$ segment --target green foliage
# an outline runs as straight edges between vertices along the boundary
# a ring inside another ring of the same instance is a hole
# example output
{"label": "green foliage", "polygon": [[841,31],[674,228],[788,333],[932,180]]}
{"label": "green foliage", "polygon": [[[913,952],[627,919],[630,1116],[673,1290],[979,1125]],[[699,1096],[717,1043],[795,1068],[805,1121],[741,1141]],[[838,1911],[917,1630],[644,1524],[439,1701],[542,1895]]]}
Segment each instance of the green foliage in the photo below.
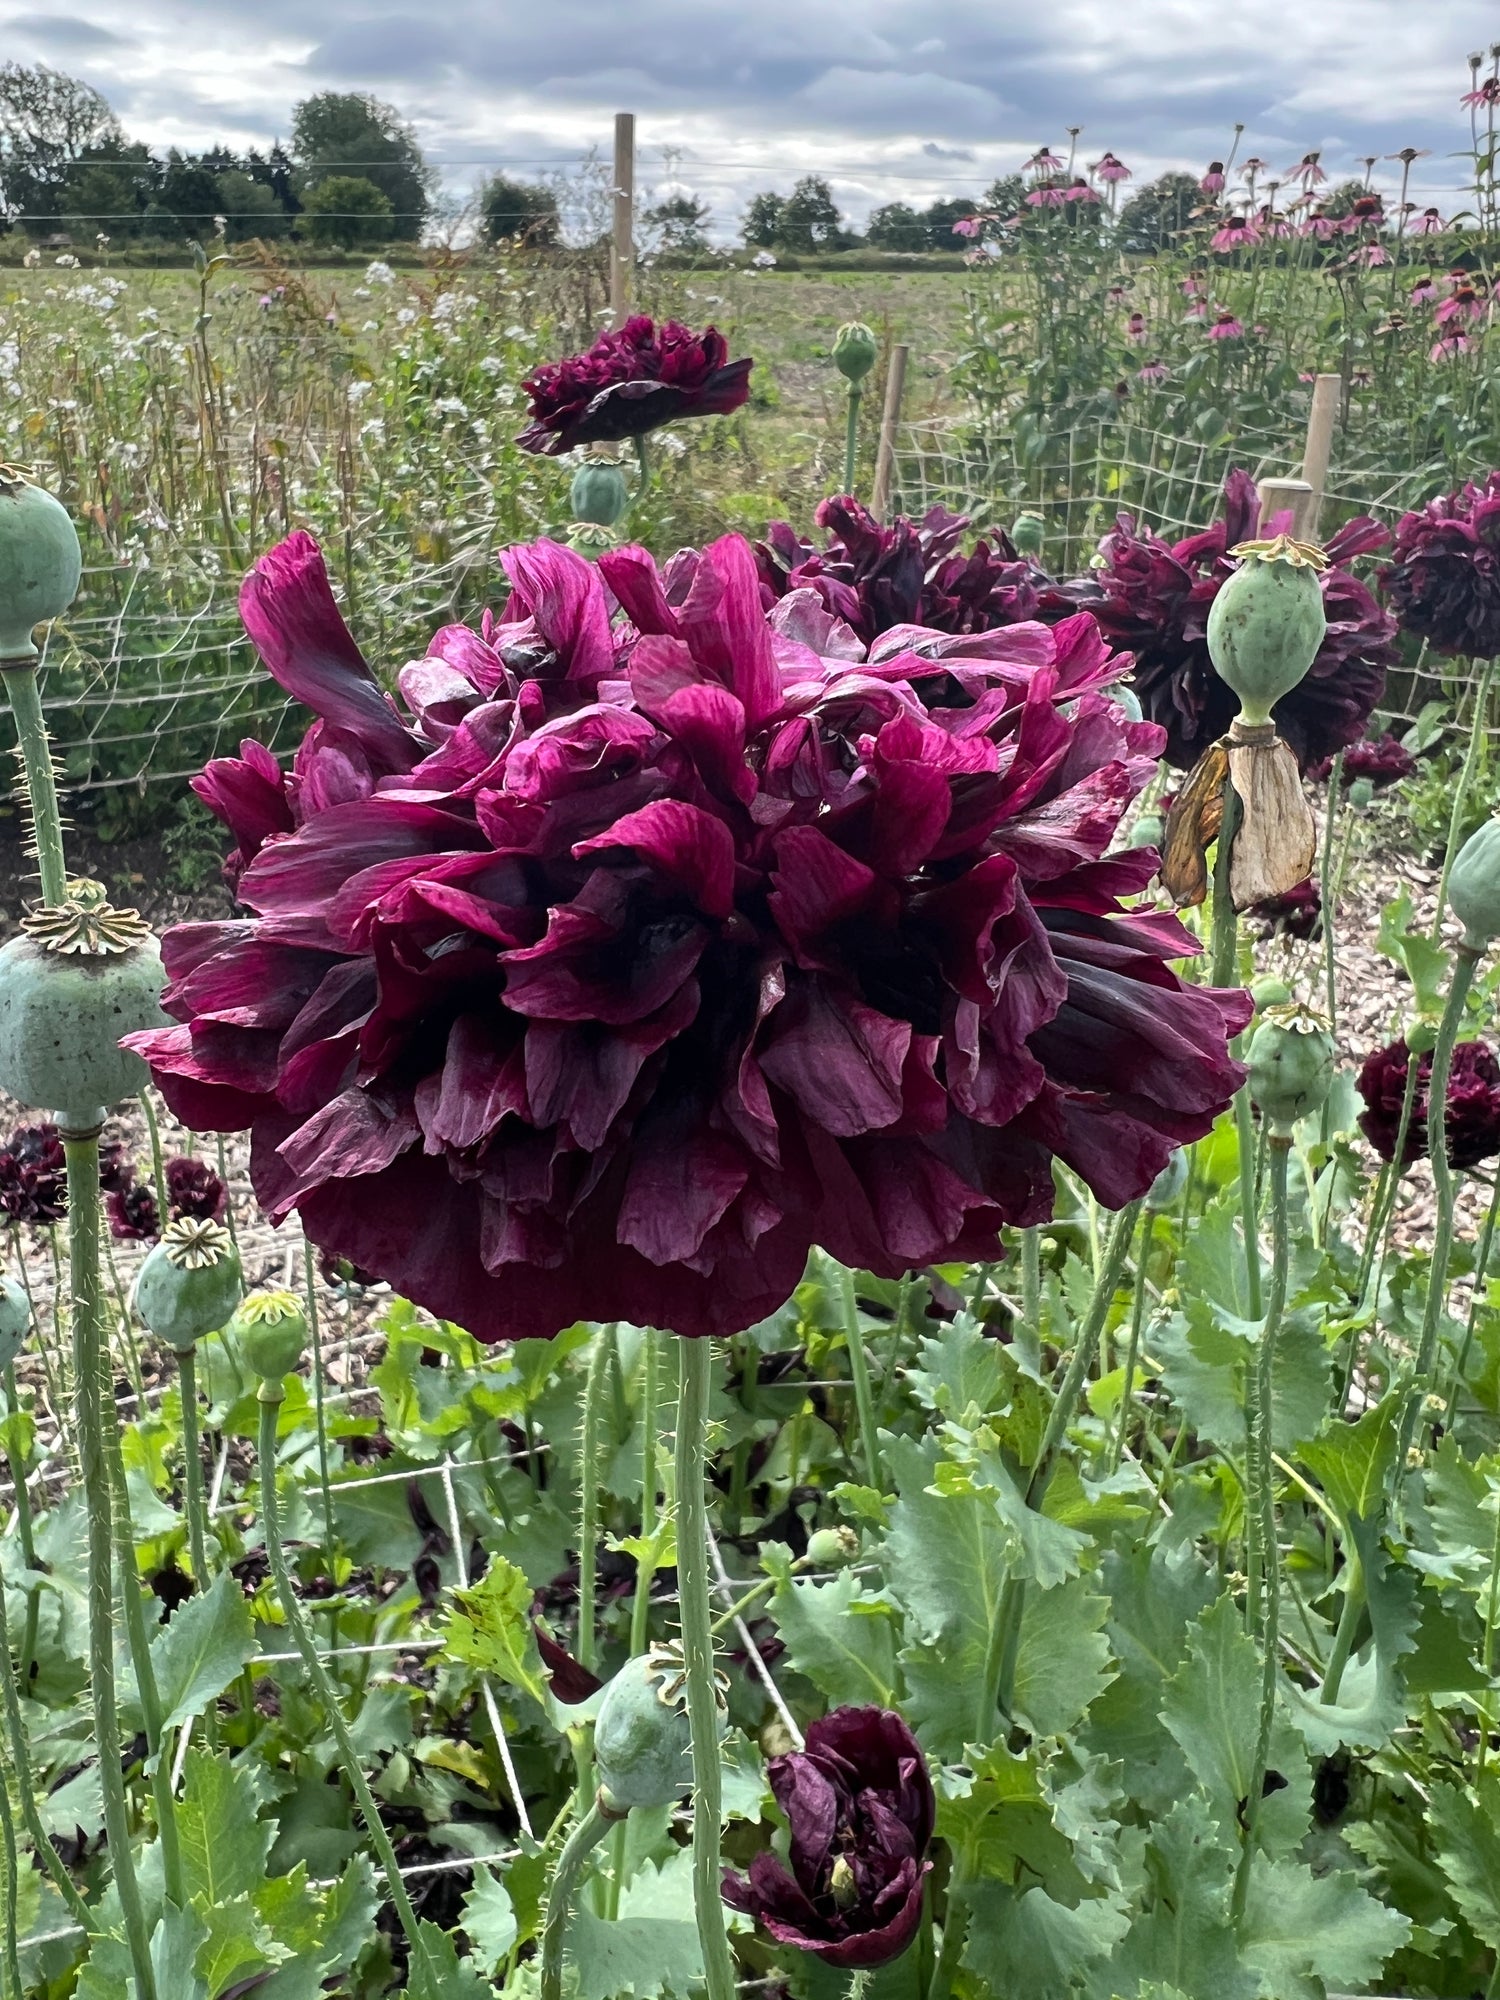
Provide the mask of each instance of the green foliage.
{"label": "green foliage", "polygon": [[390,197],[364,176],[337,174],[319,180],[311,187],[302,201],[304,225],[313,242],[347,248],[378,245],[391,237],[395,212]]}

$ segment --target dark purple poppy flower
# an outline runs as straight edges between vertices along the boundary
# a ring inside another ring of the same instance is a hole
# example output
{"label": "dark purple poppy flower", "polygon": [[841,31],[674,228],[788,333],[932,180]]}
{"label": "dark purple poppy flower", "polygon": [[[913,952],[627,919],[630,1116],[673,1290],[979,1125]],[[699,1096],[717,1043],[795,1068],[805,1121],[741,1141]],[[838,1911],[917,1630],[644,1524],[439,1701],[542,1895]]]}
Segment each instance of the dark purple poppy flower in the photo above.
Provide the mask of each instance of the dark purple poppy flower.
{"label": "dark purple poppy flower", "polygon": [[169,1159],[164,1167],[172,1219],[193,1218],[208,1221],[220,1221],[227,1207],[228,1191],[222,1178],[200,1158],[184,1155]]}
{"label": "dark purple poppy flower", "polygon": [[531,1621],[542,1663],[547,1672],[551,1690],[558,1700],[567,1705],[577,1705],[589,1700],[604,1684],[600,1677],[586,1667],[552,1636],[534,1611]]}
{"label": "dark purple poppy flower", "polygon": [[156,1241],[161,1233],[161,1221],[154,1192],[148,1183],[131,1181],[124,1186],[110,1191],[106,1202],[111,1234],[117,1241]]}
{"label": "dark purple poppy flower", "polygon": [[[1343,753],[1342,781],[1345,788],[1357,780],[1365,780],[1378,789],[1415,775],[1418,768],[1417,761],[1394,734],[1387,733],[1377,738],[1367,738],[1348,746]],[[1330,756],[1309,767],[1307,775],[1318,782],[1325,782],[1331,777],[1333,760]]]}
{"label": "dark purple poppy flower", "polygon": [[[1448,1090],[1446,1136],[1449,1165],[1466,1169],[1500,1152],[1500,1062],[1486,1042],[1476,1040],[1455,1046]],[[1368,1055],[1358,1077],[1358,1089],[1366,1107],[1359,1120],[1360,1128],[1381,1158],[1389,1163],[1394,1156],[1407,1080],[1409,1052],[1403,1038]],[[1418,1081],[1401,1165],[1409,1165],[1427,1153],[1428,1086],[1433,1058],[1428,1051],[1419,1058]]]}
{"label": "dark purple poppy flower", "polygon": [[[1224,513],[1209,529],[1172,543],[1140,530],[1127,514],[1099,546],[1104,566],[1085,581],[1086,601],[1111,644],[1136,654],[1134,682],[1144,713],[1167,731],[1166,759],[1182,770],[1192,766],[1207,746],[1225,733],[1237,709],[1236,699],[1211,667],[1206,631],[1209,608],[1233,568],[1226,551],[1258,533],[1259,503],[1254,481],[1238,469],[1226,478]],[[1321,578],[1329,629],[1307,678],[1276,706],[1277,727],[1305,765],[1358,740],[1383,692],[1386,671],[1396,661],[1395,624],[1347,564],[1383,545],[1387,531],[1363,516],[1339,529],[1327,544],[1331,564]],[[1291,523],[1289,517],[1267,523],[1267,534]]]}
{"label": "dark purple poppy flower", "polygon": [[1500,471],[1492,471],[1483,483],[1472,482],[1401,518],[1391,562],[1382,574],[1383,587],[1402,629],[1445,653],[1486,659],[1500,656]]}
{"label": "dark purple poppy flower", "polygon": [[239,758],[213,759],[200,774],[190,780],[191,788],[234,833],[238,844],[223,864],[223,876],[231,890],[236,887],[241,874],[269,838],[292,830],[294,823],[286,779],[275,756],[258,742],[248,738],[241,743]]}
{"label": "dark purple poppy flower", "polygon": [[[786,1300],[817,1243],[848,1264],[893,1277],[927,1262],[996,1256],[996,1229],[1051,1214],[1055,1155],[1114,1207],[1145,1191],[1175,1147],[1206,1132],[1242,1074],[1225,1051],[1249,1001],[1180,982],[1170,963],[1195,947],[1176,919],[1122,907],[1147,886],[1154,856],[1105,856],[1128,803],[1153,774],[1162,732],[1127,718],[1108,690],[1123,668],[1088,616],[964,636],[898,624],[868,649],[805,588],[764,611],[750,546],[729,537],[659,568],[641,548],[586,560],[552,543],[508,551],[509,615],[478,634],[448,627],[410,692],[412,763],[372,775],[392,738],[388,711],[366,710],[372,746],[352,797],[292,783],[293,831],[267,841],[240,879],[245,920],[177,926],[164,941],[173,1027],[137,1039],[174,1111],[196,1130],[250,1129],[253,1186],[275,1219],[297,1209],[310,1239],[483,1338],[549,1334],[579,1319],[624,1318],[697,1336],[753,1325]],[[271,616],[280,571],[271,564],[256,601]],[[341,653],[361,686],[367,671],[348,640]]]}
{"label": "dark purple poppy flower", "polygon": [[129,1185],[134,1177],[133,1163],[128,1156],[124,1142],[118,1139],[103,1139],[100,1144],[100,1162],[99,1177],[101,1190],[107,1194]]}
{"label": "dark purple poppy flower", "polygon": [[51,1224],[66,1214],[66,1172],[63,1146],[57,1125],[50,1123],[16,1127],[0,1150],[0,1209],[9,1221]]}
{"label": "dark purple poppy flower", "polygon": [[524,450],[554,456],[581,445],[637,438],[679,418],[728,414],[748,401],[751,358],[729,362],[725,338],[711,325],[699,334],[675,320],[656,326],[650,317],[634,316],[617,331],[603,332],[586,352],[541,367],[522,384],[530,400],[532,423],[516,440]]}
{"label": "dark purple poppy flower", "polygon": [[901,1715],[871,1707],[839,1709],[808,1726],[805,1749],[771,1759],[768,1782],[790,1828],[789,1867],[767,1850],[754,1856],[747,1877],[725,1871],[723,1897],[732,1908],[752,1916],[778,1943],[789,1944],[841,1969],[866,1970],[886,1964],[904,1952],[917,1933],[935,1813],[934,1792],[920,1748]]}
{"label": "dark purple poppy flower", "polygon": [[1322,933],[1322,898],[1318,884],[1308,878],[1279,895],[1264,899],[1251,907],[1251,914],[1268,924],[1269,932],[1309,941]]}

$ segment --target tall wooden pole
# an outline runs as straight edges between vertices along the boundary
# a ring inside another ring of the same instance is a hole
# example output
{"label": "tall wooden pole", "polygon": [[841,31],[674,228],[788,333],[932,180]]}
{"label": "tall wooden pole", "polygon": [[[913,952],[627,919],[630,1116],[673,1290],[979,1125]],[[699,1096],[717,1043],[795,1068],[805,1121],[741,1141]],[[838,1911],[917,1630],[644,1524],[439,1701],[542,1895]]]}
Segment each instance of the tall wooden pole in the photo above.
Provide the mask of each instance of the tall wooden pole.
{"label": "tall wooden pole", "polygon": [[1307,430],[1301,477],[1313,491],[1301,532],[1309,539],[1317,539],[1319,518],[1331,460],[1333,434],[1342,387],[1341,376],[1334,374],[1320,373],[1315,377]]}
{"label": "tall wooden pole", "polygon": [[872,496],[872,511],[877,519],[884,520],[889,505],[895,470],[896,433],[899,426],[909,351],[908,344],[897,343],[891,348]]}
{"label": "tall wooden pole", "polygon": [[613,324],[618,328],[630,314],[635,260],[633,221],[635,174],[635,118],[633,112],[616,113],[614,125],[613,222],[611,256],[611,309]]}

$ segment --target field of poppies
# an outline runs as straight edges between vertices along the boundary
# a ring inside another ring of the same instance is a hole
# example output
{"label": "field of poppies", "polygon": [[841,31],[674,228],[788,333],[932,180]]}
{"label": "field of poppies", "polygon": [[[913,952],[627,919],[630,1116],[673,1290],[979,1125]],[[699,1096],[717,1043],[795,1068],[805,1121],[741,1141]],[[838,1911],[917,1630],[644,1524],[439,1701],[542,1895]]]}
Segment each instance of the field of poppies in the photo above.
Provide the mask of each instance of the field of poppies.
{"label": "field of poppies", "polygon": [[[24,893],[0,947],[1,1211],[0,2000],[1253,2000],[1500,1995],[1500,955],[1500,784],[1491,736],[1500,629],[1500,464],[1490,320],[1497,57],[1473,85],[1475,209],[1419,229],[1401,191],[1324,203],[1316,155],[1266,196],[1264,163],[1213,163],[1176,240],[1144,259],[1109,238],[1121,162],[1028,161],[1020,216],[975,215],[971,285],[924,387],[982,509],[871,512],[872,408],[886,339],[818,279],[816,323],[764,360],[746,337],[776,277],[643,275],[643,311],[604,332],[577,265],[437,260],[419,283],[375,262],[338,298],[285,265],[204,256],[184,318],[111,273],[21,272],[0,307],[8,466],[0,467],[0,660],[21,767]],[[1257,489],[1299,438],[1310,375],[1333,371],[1343,390],[1321,541]],[[138,915],[108,842],[148,829],[175,875],[141,882]],[[1190,511],[1149,507],[1196,438]]]}

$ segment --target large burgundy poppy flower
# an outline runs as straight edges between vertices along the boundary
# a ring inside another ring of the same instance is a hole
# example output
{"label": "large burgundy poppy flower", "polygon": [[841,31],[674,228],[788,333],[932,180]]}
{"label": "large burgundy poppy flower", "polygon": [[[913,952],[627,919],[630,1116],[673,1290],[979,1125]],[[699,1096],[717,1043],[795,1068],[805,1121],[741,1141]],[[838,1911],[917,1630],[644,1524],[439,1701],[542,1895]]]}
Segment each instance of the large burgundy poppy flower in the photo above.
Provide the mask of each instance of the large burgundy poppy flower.
{"label": "large burgundy poppy flower", "polygon": [[[967,637],[899,625],[868,650],[805,589],[763,612],[751,548],[733,536],[658,568],[640,548],[586,560],[549,542],[505,552],[512,589],[503,619],[444,630],[399,680],[410,722],[377,690],[349,635],[329,646],[327,585],[307,538],[262,560],[245,591],[272,671],[321,710],[281,787],[292,830],[263,836],[265,811],[237,819],[247,787],[223,772],[213,793],[241,846],[243,920],[178,926],[164,939],[173,1027],[136,1038],[171,1106],[196,1130],[251,1129],[254,1189],[275,1219],[296,1208],[312,1241],[483,1337],[548,1335],[578,1319],[623,1318],[703,1335],[754,1324],[786,1300],[814,1243],[851,1265],[893,1276],[929,1261],[996,1256],[996,1229],[1050,1214],[1056,1155],[1114,1207],[1143,1192],[1177,1146],[1206,1132],[1242,1073],[1225,1052],[1249,1001],[1180,982],[1169,963],[1195,947],[1175,918],[1123,907],[1153,876],[1149,851],[1105,857],[1123,812],[1153,771],[1161,731],[1129,720],[1108,690],[1123,669],[1087,616]],[[332,658],[341,677],[306,693]]]}
{"label": "large burgundy poppy flower", "polygon": [[[1445,1128],[1449,1165],[1467,1169],[1500,1152],[1500,1062],[1487,1043],[1477,1040],[1455,1046],[1449,1080]],[[1404,1038],[1368,1055],[1356,1083],[1365,1107],[1359,1118],[1360,1128],[1383,1161],[1393,1161],[1411,1058]],[[1428,1096],[1433,1054],[1428,1050],[1419,1058],[1418,1079],[1401,1165],[1409,1165],[1427,1153]]]}
{"label": "large burgundy poppy flower", "polygon": [[603,332],[586,352],[541,367],[522,385],[530,400],[532,423],[516,439],[524,450],[554,456],[581,445],[640,437],[676,419],[730,413],[748,400],[751,358],[729,361],[727,343],[713,326],[698,334],[675,320],[657,325],[647,316],[634,316],[617,331]]}
{"label": "large burgundy poppy flower", "polygon": [[[1236,699],[1214,671],[1207,648],[1207,617],[1214,598],[1234,567],[1226,551],[1257,533],[1259,505],[1255,484],[1246,472],[1235,470],[1225,479],[1223,516],[1207,529],[1174,543],[1140,530],[1127,514],[1099,546],[1104,565],[1087,581],[1088,602],[1110,643],[1136,654],[1134,681],[1145,715],[1167,731],[1166,757],[1178,768],[1189,769],[1209,744],[1224,734],[1238,709]],[[1309,674],[1276,708],[1277,727],[1304,765],[1330,755],[1361,737],[1384,688],[1386,670],[1396,661],[1395,623],[1347,564],[1383,545],[1388,533],[1363,516],[1338,529],[1327,545],[1331,565],[1320,577],[1329,629]],[[1267,533],[1290,524],[1290,516],[1267,524]]]}
{"label": "large burgundy poppy flower", "polygon": [[[1363,739],[1345,749],[1342,768],[1342,782],[1345,790],[1356,781],[1365,780],[1375,789],[1380,789],[1415,775],[1418,769],[1417,761],[1396,736],[1387,732],[1378,737]],[[1331,779],[1333,760],[1330,756],[1309,767],[1307,775],[1320,783]]]}
{"label": "large burgundy poppy flower", "polygon": [[1473,482],[1401,517],[1391,562],[1381,580],[1402,628],[1442,652],[1488,659],[1500,656],[1500,471],[1492,471],[1482,484]]}
{"label": "large burgundy poppy flower", "polygon": [[754,1917],[777,1943],[790,1944],[838,1968],[864,1970],[882,1966],[903,1953],[917,1933],[935,1813],[934,1792],[922,1752],[900,1714],[872,1707],[839,1709],[808,1726],[805,1750],[772,1758],[767,1768],[772,1791],[790,1826],[789,1867],[767,1850],[753,1856],[748,1877],[725,1871],[722,1894],[731,1907]]}

